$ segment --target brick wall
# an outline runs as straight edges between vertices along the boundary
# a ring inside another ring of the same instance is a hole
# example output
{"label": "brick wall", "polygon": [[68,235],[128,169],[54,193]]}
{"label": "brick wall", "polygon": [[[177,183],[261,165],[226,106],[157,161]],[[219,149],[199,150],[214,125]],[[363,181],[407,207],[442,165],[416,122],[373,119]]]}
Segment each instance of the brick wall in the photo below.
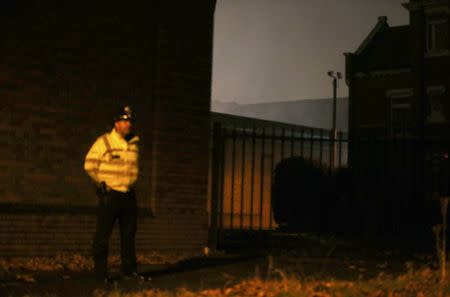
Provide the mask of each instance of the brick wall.
{"label": "brick wall", "polygon": [[85,1],[60,4],[47,0],[33,4],[9,5],[0,22],[1,41],[0,50],[0,256],[15,255],[51,255],[60,251],[88,252],[95,224],[95,197],[93,187],[83,169],[84,156],[96,137],[112,128],[111,118],[118,105],[130,103],[136,111],[138,130],[142,140],[142,165],[138,199],[141,210],[137,240],[139,251],[158,249],[200,249],[207,241],[206,195],[207,189],[212,40],[212,30],[215,1],[205,1],[172,5],[167,1],[136,1],[127,6],[102,3],[95,4]]}

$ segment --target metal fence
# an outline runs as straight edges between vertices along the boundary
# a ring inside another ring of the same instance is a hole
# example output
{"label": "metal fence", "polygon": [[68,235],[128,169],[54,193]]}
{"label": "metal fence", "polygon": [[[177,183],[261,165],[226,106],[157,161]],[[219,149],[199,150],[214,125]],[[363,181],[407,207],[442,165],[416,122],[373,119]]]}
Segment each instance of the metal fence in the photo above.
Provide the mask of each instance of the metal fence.
{"label": "metal fence", "polygon": [[334,138],[331,131],[313,128],[266,123],[257,125],[227,124],[215,122],[213,132],[213,138],[211,170],[210,229],[214,238],[226,234],[246,234],[240,238],[241,242],[249,239],[249,234],[265,233],[270,234],[279,227],[274,218],[272,206],[272,192],[275,170],[281,161],[294,157],[300,157],[313,161],[326,172],[332,173],[334,169],[348,167],[348,145],[352,145],[350,183],[343,185],[349,189],[345,194],[350,196],[345,202],[351,204],[341,213],[337,214],[337,219],[348,221],[346,226],[360,228],[362,232],[403,235],[409,233],[430,235],[431,226],[440,221],[439,198],[450,194],[448,187],[450,164],[448,157],[450,150],[450,140],[437,139],[397,138],[382,136],[360,137],[349,142],[346,134],[340,132]]}
{"label": "metal fence", "polygon": [[274,219],[271,200],[273,173],[277,165],[284,159],[299,156],[312,160],[327,171],[331,171],[337,167],[345,167],[347,163],[347,152],[348,144],[347,135],[343,133],[337,133],[336,137],[328,130],[289,125],[256,125],[248,127],[240,125],[227,125],[215,122],[213,131],[212,177],[211,175],[212,185],[210,209],[211,216],[210,227],[213,231],[220,232],[224,230],[253,231],[268,231],[275,230],[278,226]]}
{"label": "metal fence", "polygon": [[438,200],[444,196],[448,196],[448,174],[450,167],[448,160],[448,153],[450,149],[450,141],[442,139],[434,139],[428,138],[422,139],[410,137],[397,138],[376,136],[363,137],[353,140],[353,153],[352,164],[354,180],[354,193],[361,202],[361,211],[368,227],[377,233],[402,234],[409,232],[421,232],[430,233],[432,225],[438,222],[440,217]]}

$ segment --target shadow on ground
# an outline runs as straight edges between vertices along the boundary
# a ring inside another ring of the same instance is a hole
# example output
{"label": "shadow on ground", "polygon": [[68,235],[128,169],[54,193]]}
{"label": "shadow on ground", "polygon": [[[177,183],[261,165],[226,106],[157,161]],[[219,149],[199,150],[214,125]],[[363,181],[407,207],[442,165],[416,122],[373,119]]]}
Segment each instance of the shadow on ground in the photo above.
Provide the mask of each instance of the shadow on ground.
{"label": "shadow on ground", "polygon": [[264,279],[280,277],[280,272],[289,275],[294,275],[302,280],[318,279],[351,280],[360,280],[374,278],[381,274],[394,276],[403,273],[408,269],[425,265],[430,265],[434,260],[430,253],[418,252],[413,249],[406,249],[401,247],[391,248],[381,248],[375,245],[341,244],[336,241],[324,241],[286,247],[279,246],[275,249],[257,250],[253,249],[236,251],[232,253],[184,260],[174,265],[144,265],[139,267],[142,275],[152,278],[150,281],[122,280],[118,277],[118,271],[112,271],[115,282],[108,286],[96,283],[93,279],[92,272],[72,273],[41,273],[33,275],[35,282],[29,283],[11,278],[3,280],[0,284],[0,296],[62,296],[66,297],[77,296],[91,296],[96,288],[118,289],[122,291],[136,291],[152,288],[164,290],[173,290],[181,287],[194,291],[207,289],[228,287],[249,278],[259,277]]}

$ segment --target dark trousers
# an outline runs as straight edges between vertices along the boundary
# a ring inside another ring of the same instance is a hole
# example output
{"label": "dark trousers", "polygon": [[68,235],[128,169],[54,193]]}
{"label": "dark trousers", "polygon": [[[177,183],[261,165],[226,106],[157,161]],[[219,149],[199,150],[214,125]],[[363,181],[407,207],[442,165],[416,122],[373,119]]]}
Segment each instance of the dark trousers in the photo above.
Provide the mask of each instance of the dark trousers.
{"label": "dark trousers", "polygon": [[121,268],[124,275],[128,275],[137,271],[135,247],[135,237],[137,226],[137,206],[134,192],[125,193],[114,191],[109,191],[106,193],[97,193],[99,200],[97,211],[96,231],[93,243],[93,255],[95,267],[95,274],[97,279],[104,279],[107,275],[107,260],[109,247],[109,240],[116,220],[118,220],[120,231]]}

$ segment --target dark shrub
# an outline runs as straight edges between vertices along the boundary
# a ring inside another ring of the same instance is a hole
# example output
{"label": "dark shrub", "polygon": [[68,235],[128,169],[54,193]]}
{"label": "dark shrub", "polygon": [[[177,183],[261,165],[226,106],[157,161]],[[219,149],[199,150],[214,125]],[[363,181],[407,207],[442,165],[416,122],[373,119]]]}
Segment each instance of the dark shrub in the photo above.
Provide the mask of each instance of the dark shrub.
{"label": "dark shrub", "polygon": [[292,157],[281,161],[275,168],[272,189],[272,204],[275,221],[279,224],[281,229],[292,231],[305,232],[326,232],[345,231],[354,216],[354,205],[350,200],[350,175],[347,169],[343,168],[334,170],[331,175],[317,164],[301,157]]}

